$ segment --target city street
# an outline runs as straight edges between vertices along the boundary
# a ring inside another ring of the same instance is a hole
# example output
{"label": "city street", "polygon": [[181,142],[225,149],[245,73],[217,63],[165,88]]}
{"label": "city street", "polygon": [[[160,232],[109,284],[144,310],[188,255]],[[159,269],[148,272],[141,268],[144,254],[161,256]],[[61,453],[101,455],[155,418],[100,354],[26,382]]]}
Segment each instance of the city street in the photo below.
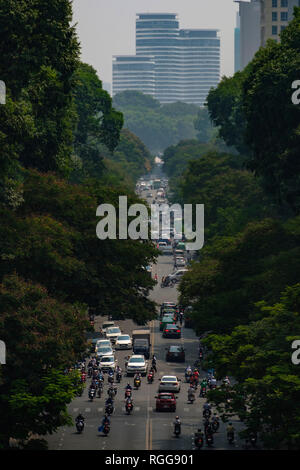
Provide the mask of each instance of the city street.
{"label": "city street", "polygon": [[[146,377],[142,377],[142,383],[139,390],[133,390],[134,409],[131,415],[126,414],[124,406],[124,389],[128,382],[133,386],[133,377],[127,377],[123,375],[115,401],[115,410],[111,418],[111,429],[108,437],[97,431],[104,414],[104,402],[107,397],[107,390],[108,386],[106,374],[104,392],[101,398],[94,398],[92,403],[87,397],[87,387],[82,396],[75,399],[68,408],[74,419],[80,411],[85,418],[85,429],[81,435],[77,434],[75,426],[62,428],[59,432],[48,438],[49,449],[74,450],[72,449],[89,450],[189,450],[194,449],[193,435],[199,426],[203,428],[202,407],[205,399],[197,397],[193,404],[188,403],[187,398],[188,385],[184,379],[184,370],[188,364],[192,365],[197,357],[198,340],[192,329],[182,328],[182,336],[180,340],[164,339],[159,329],[159,320],[151,321],[151,345],[152,351],[157,357],[157,371],[153,384],[148,384]],[[155,412],[155,396],[158,390],[158,378],[166,374],[175,375],[182,380],[180,393],[175,395],[178,396],[176,412]],[[165,359],[165,346],[179,343],[184,346],[186,354],[186,363],[167,363]],[[165,301],[177,301],[177,288],[160,288],[160,282],[157,283],[150,297],[158,303]],[[159,256],[157,265],[153,265],[152,274],[158,273],[158,280],[172,271],[174,259],[170,256]],[[236,449],[241,448],[238,438],[232,446],[228,445],[225,430],[225,426],[222,422],[218,432],[214,436],[214,449]],[[173,433],[173,422],[176,415],[180,417],[182,424],[182,432],[180,437],[176,438]],[[116,322],[121,328],[124,333],[130,334],[135,327],[131,320]],[[116,351],[119,366],[125,371],[125,357],[132,351]],[[100,326],[99,318],[97,318],[96,329]],[[234,427],[238,429],[237,423],[233,421]],[[207,448],[204,444],[203,451]]]}

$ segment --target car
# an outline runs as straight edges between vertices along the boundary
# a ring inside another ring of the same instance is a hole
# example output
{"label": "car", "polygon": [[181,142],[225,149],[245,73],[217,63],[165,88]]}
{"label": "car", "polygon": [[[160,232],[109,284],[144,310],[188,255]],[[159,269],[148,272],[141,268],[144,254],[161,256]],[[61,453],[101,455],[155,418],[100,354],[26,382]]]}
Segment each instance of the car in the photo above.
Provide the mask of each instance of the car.
{"label": "car", "polygon": [[160,380],[159,388],[158,391],[161,392],[180,392],[180,385],[181,379],[179,379],[175,376],[163,376]]}
{"label": "car", "polygon": [[132,349],[132,340],[130,336],[130,335],[125,334],[123,335],[119,335],[116,340],[115,344],[115,348],[118,349]]}
{"label": "car", "polygon": [[166,361],[170,362],[171,361],[185,362],[185,352],[184,348],[180,345],[171,345],[166,348]]}
{"label": "car", "polygon": [[96,347],[95,346],[95,351],[96,353],[98,349],[102,347],[112,347],[112,344],[110,340],[108,339],[100,339],[102,340],[97,340]]}
{"label": "car", "polygon": [[175,323],[174,317],[174,313],[170,313],[172,314],[165,315],[161,318],[160,325],[160,331],[163,331],[166,325],[170,324]]}
{"label": "car", "polygon": [[173,302],[163,302],[161,305],[160,310],[161,314],[163,310],[165,307],[172,307],[176,308],[177,307],[175,303]]}
{"label": "car", "polygon": [[174,273],[169,276],[171,281],[173,280],[178,281],[180,281],[183,275],[187,272],[188,272],[188,269],[182,269],[178,270]]}
{"label": "car", "polygon": [[110,369],[114,370],[116,366],[117,359],[112,355],[110,356],[104,356],[100,358],[100,360],[99,367],[100,367],[102,371],[107,371]]}
{"label": "car", "polygon": [[169,244],[165,242],[159,242],[158,244],[158,248],[162,253],[164,255],[168,255],[172,256],[173,254],[173,250],[171,244]]}
{"label": "car", "polygon": [[110,339],[112,342],[113,344],[116,341],[117,337],[121,335],[122,332],[121,331],[119,327],[115,326],[114,327],[108,328],[106,330],[106,338]]}
{"label": "car", "polygon": [[150,191],[147,195],[147,197],[153,197],[153,195]]}
{"label": "car", "polygon": [[182,257],[176,257],[175,262],[176,266],[179,267],[184,267],[186,266],[186,262],[184,258]]}
{"label": "car", "polygon": [[102,333],[105,334],[107,329],[108,328],[113,327],[115,325],[114,321],[107,321],[103,323],[101,329],[102,329]]}
{"label": "car", "polygon": [[156,397],[155,395],[156,401],[156,411],[167,410],[174,412],[176,411],[176,398],[174,394],[175,393],[159,393]]}
{"label": "car", "polygon": [[147,372],[148,362],[143,355],[132,355],[129,359],[126,368],[127,376],[131,374],[135,374],[136,372],[140,372],[141,374],[145,376]]}
{"label": "car", "polygon": [[166,324],[164,327],[162,336],[165,338],[180,338],[181,336],[181,329],[175,324]]}
{"label": "car", "polygon": [[96,354],[98,358],[100,358],[104,356],[112,356],[114,353],[114,349],[113,351],[112,347],[107,346],[103,346],[103,347],[98,348]]}

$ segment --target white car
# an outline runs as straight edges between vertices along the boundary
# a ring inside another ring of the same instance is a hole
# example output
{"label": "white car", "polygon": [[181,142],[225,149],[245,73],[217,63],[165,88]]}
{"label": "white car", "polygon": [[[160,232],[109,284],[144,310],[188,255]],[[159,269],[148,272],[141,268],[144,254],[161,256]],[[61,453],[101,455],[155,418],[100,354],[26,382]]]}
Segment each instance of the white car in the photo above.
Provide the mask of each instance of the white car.
{"label": "white car", "polygon": [[142,375],[146,375],[147,371],[148,363],[143,355],[132,355],[129,359],[126,368],[127,375],[134,374],[139,371]]}
{"label": "white car", "polygon": [[103,346],[99,348],[98,348],[96,353],[97,357],[99,357],[101,360],[101,357],[108,356],[112,356],[114,353],[113,349],[109,346]]}
{"label": "white car", "polygon": [[181,379],[179,379],[175,376],[163,376],[160,380],[159,390],[157,391],[162,392],[179,392],[180,390],[180,383]]}
{"label": "white car", "polygon": [[120,336],[122,332],[121,331],[119,327],[115,326],[106,329],[106,338],[111,340],[112,343],[114,343],[118,336]]}
{"label": "white car", "polygon": [[114,370],[116,366],[117,359],[115,359],[113,355],[109,356],[105,356],[101,357],[99,365],[102,371],[108,371],[110,368]]}
{"label": "white car", "polygon": [[117,337],[115,344],[115,348],[118,349],[132,349],[132,340],[130,336],[128,335],[121,335]]}
{"label": "white car", "polygon": [[106,347],[112,347],[112,344],[110,340],[108,339],[104,339],[102,340],[98,340],[96,344],[95,351],[96,352],[97,352],[99,348]]}
{"label": "white car", "polygon": [[184,258],[180,257],[176,257],[175,262],[178,268],[179,267],[184,267],[186,266],[186,262]]}
{"label": "white car", "polygon": [[170,275],[170,280],[180,281],[182,277],[188,270],[189,269],[181,269],[179,270],[178,270],[174,273]]}

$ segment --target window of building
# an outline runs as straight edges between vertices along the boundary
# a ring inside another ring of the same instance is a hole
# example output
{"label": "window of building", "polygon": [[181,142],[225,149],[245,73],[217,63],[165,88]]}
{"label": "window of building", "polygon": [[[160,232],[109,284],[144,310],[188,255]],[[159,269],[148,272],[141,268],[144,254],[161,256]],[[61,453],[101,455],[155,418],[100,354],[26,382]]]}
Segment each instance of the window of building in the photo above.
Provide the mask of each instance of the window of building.
{"label": "window of building", "polygon": [[288,12],[281,12],[281,21],[288,21]]}
{"label": "window of building", "polygon": [[272,0],[272,8],[277,8],[278,6],[278,5],[277,2],[278,4],[277,0]]}
{"label": "window of building", "polygon": [[281,0],[281,7],[283,8],[287,8],[288,6],[288,0]]}
{"label": "window of building", "polygon": [[278,17],[277,12],[272,12],[272,22],[277,22],[278,21]]}
{"label": "window of building", "polygon": [[278,30],[277,26],[272,26],[272,35],[277,35],[278,34]]}
{"label": "window of building", "polygon": [[285,24],[284,26],[281,26],[281,31],[282,31],[286,28]]}

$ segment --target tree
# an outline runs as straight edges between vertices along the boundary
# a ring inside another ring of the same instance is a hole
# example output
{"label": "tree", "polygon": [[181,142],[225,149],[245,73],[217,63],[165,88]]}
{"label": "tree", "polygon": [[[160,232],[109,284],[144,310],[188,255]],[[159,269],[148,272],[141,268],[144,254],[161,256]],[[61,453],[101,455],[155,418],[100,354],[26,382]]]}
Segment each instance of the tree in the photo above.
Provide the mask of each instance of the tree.
{"label": "tree", "polygon": [[299,126],[300,108],[291,102],[293,80],[297,79],[300,69],[300,62],[299,53],[300,43],[298,30],[300,23],[300,9],[295,9],[295,17],[289,24],[286,32],[282,33],[280,45],[270,40],[265,48],[260,50],[255,56],[249,67],[249,73],[243,84],[243,93],[242,98],[246,121],[246,141],[252,152],[247,162],[250,169],[261,176],[266,189],[278,204],[287,203],[297,215],[300,209],[299,175],[300,171],[298,154],[299,142]]}
{"label": "tree", "polygon": [[14,274],[4,277],[0,287],[0,337],[5,341],[7,352],[6,365],[1,367],[0,406],[1,413],[0,434],[0,446],[7,449],[9,437],[25,440],[33,433],[42,435],[54,431],[60,426],[70,422],[65,406],[72,400],[75,395],[78,383],[75,375],[65,376],[62,371],[79,358],[86,348],[84,333],[88,325],[86,309],[79,305],[70,305],[57,300],[48,295],[47,290],[40,285],[27,282]]}
{"label": "tree", "polygon": [[285,289],[278,303],[268,307],[265,301],[257,303],[257,307],[260,311],[261,319],[248,325],[236,327],[229,335],[210,335],[203,341],[211,350],[210,361],[212,361],[219,377],[227,375],[233,375],[237,381],[231,388],[223,387],[219,390],[209,393],[209,399],[216,404],[224,419],[228,420],[232,415],[238,415],[247,428],[241,433],[241,437],[248,437],[253,431],[259,434],[265,448],[298,450],[300,445],[300,429],[299,425],[300,417],[300,371],[299,366],[293,364],[291,360],[292,351],[291,346],[293,339],[300,339],[299,333],[300,323],[300,283]]}

